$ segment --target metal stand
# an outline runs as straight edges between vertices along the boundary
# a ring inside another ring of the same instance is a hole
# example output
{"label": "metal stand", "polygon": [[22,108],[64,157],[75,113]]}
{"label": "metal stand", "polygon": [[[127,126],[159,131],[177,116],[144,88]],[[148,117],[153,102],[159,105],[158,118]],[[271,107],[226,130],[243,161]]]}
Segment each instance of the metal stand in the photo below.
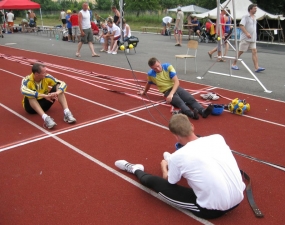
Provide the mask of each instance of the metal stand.
{"label": "metal stand", "polygon": [[122,28],[123,22],[124,10],[123,8],[125,4],[124,5],[124,0],[119,0],[120,16],[120,27],[121,33],[120,42],[123,43],[124,43],[124,33]]}
{"label": "metal stand", "polygon": [[[217,16],[216,27],[218,31],[220,37],[222,37],[222,25],[226,25],[220,23],[220,8],[224,9],[232,19],[234,23],[232,24],[226,24],[229,25],[233,25],[233,29],[235,30],[235,48],[232,46],[228,40],[227,41],[236,53],[235,57],[223,56],[223,46],[222,39],[220,39],[222,58],[230,59],[229,72],[229,74],[228,74],[212,71],[209,70],[216,64],[216,62],[211,65],[207,71],[201,77],[197,77],[197,79],[203,79],[206,74],[206,73],[210,73],[220,75],[227,76],[235,78],[244,79],[253,81],[257,81],[262,88],[263,88],[265,93],[269,93],[273,92],[266,89],[266,88],[250,69],[243,60],[238,58],[238,48],[236,27],[236,17],[235,4],[235,0],[229,0],[223,7],[220,3],[220,0],[217,0]],[[241,62],[242,64],[248,71],[252,76],[254,78],[250,78],[234,75],[232,74],[232,70],[231,67],[232,63],[232,59],[236,60]],[[229,14],[226,9],[227,5],[231,2],[232,2],[233,15]]]}

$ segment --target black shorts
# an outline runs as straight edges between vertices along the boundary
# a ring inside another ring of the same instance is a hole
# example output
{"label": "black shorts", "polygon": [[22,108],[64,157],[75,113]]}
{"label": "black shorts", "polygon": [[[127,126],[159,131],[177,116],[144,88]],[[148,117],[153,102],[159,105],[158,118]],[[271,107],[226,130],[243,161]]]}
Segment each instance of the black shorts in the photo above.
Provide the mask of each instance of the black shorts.
{"label": "black shorts", "polygon": [[66,24],[66,19],[62,19],[62,24]]}
{"label": "black shorts", "polygon": [[193,31],[194,29],[194,32],[197,32],[198,29],[200,31],[201,30],[200,27],[194,27]]}
{"label": "black shorts", "polygon": [[[40,105],[44,112],[45,112],[50,109],[50,108],[53,104],[55,101],[55,100],[52,102],[49,101],[44,98],[40,99],[38,101]],[[24,105],[25,111],[29,113],[30,114],[35,114],[37,113],[30,105],[29,101],[27,97],[25,97],[24,100]],[[55,92],[56,90],[56,86],[58,85],[54,85],[52,89],[51,89],[49,93]]]}
{"label": "black shorts", "polygon": [[72,28],[68,28],[68,33],[71,37],[72,35]]}

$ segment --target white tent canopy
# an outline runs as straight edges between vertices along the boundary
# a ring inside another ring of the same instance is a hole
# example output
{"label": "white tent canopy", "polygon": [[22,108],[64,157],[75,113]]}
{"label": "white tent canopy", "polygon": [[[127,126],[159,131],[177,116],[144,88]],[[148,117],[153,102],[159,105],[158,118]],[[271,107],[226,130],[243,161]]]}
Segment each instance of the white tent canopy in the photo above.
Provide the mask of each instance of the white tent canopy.
{"label": "white tent canopy", "polygon": [[[187,6],[181,7],[181,11],[186,12],[202,13],[209,11],[210,10],[194,5],[191,5]],[[171,12],[177,12],[177,8],[172,8],[174,9],[169,9],[166,11]]]}
{"label": "white tent canopy", "polygon": [[[242,17],[248,13],[248,6],[253,3],[252,2],[248,0],[237,0],[239,1],[235,1],[235,5],[236,17],[237,20],[241,20]],[[281,19],[279,20],[284,20],[284,16],[283,18],[282,15],[274,15],[267,12],[259,8],[257,8],[257,11],[255,15],[257,20],[261,20],[265,18],[275,19],[276,20]],[[196,18],[205,18],[216,19],[217,17],[217,8],[216,8],[212,10],[201,14],[195,14],[193,15],[198,17]],[[229,0],[225,2],[221,5],[223,6],[227,5],[227,6],[230,10],[232,14],[233,11],[232,4],[232,2],[231,2],[228,4],[227,3],[232,0]]]}

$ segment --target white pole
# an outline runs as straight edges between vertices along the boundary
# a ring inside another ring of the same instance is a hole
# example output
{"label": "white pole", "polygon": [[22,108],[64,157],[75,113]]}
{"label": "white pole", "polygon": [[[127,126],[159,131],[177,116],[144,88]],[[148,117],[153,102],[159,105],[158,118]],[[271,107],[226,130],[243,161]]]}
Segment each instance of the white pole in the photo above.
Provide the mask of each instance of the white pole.
{"label": "white pole", "polygon": [[42,28],[43,30],[43,22],[41,9],[40,7],[40,14],[41,18]]}
{"label": "white pole", "polygon": [[124,5],[123,0],[121,0],[119,1],[120,13],[120,27],[121,33],[120,42],[123,43],[124,37],[124,35],[122,27],[123,19],[123,3]]}

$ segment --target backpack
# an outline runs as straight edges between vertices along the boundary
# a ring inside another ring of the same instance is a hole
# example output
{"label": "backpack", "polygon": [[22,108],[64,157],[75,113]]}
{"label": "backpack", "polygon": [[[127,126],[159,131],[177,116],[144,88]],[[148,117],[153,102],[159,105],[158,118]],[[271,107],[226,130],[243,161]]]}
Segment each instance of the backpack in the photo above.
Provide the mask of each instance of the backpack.
{"label": "backpack", "polygon": [[68,37],[62,37],[62,41],[68,41]]}

